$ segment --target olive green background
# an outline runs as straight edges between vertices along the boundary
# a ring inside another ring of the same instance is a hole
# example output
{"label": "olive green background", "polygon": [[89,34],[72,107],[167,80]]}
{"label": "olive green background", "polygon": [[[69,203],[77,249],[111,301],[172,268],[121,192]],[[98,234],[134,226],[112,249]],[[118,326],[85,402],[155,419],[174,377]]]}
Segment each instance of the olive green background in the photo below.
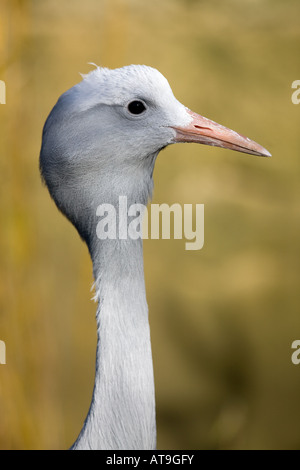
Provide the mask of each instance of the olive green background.
{"label": "olive green background", "polygon": [[0,339],[6,342],[7,365],[0,365],[0,449],[67,449],[77,437],[89,407],[93,386],[96,339],[95,304],[91,301],[92,271],[88,253],[73,227],[56,209],[39,177],[38,164],[42,127],[49,112],[60,94],[81,80],[79,73],[88,73],[92,68],[88,61],[113,68],[132,63],[143,63],[157,68],[167,77],[176,97],[192,110],[250,137],[266,147],[274,157],[267,159],[194,144],[170,146],[159,155],[154,174],[155,186],[153,203],[205,204],[205,244],[201,251],[185,251],[184,240],[146,240],[144,244],[146,285],[150,316],[156,388],[158,439],[158,449],[300,449],[300,367],[291,363],[292,341],[300,338],[299,233],[300,105],[291,104],[292,82],[300,78],[300,4],[298,0],[84,0],[0,0],[0,79],[6,82],[6,105],[0,105],[0,261]]}

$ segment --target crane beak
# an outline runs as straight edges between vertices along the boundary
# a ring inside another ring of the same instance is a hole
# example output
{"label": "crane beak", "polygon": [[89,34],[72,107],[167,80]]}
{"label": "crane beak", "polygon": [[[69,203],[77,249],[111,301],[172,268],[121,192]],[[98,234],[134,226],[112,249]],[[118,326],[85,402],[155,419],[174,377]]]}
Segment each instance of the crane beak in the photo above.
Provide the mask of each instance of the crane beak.
{"label": "crane beak", "polygon": [[191,142],[200,143],[205,145],[216,146],[254,155],[261,156],[270,157],[271,155],[264,147],[244,136],[239,134],[236,132],[187,109],[188,113],[192,119],[188,125],[183,127],[172,127],[176,132],[174,142]]}

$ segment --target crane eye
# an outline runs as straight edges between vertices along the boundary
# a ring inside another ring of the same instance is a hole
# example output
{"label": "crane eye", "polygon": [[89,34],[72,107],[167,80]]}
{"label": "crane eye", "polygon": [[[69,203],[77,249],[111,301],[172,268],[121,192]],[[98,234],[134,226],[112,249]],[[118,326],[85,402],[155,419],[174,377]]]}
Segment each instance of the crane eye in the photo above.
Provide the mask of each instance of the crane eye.
{"label": "crane eye", "polygon": [[127,107],[129,112],[134,115],[138,115],[143,113],[146,109],[146,107],[144,103],[142,101],[138,100],[133,100],[135,101],[130,102]]}

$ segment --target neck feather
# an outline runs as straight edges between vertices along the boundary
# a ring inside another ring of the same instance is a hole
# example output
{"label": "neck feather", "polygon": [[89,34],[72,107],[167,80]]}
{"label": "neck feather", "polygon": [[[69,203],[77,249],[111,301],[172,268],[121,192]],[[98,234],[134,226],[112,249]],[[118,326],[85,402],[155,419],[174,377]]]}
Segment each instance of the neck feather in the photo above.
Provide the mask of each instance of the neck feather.
{"label": "neck feather", "polygon": [[[96,229],[89,239],[89,247],[93,262],[96,292],[98,303],[97,316],[97,347],[95,384],[90,409],[82,430],[72,449],[133,450],[155,449],[156,441],[155,404],[154,383],[148,312],[144,281],[142,239],[112,240],[99,240],[95,239]],[[147,190],[141,192],[143,198],[137,198],[133,193],[127,192],[128,203],[145,203],[152,187],[152,178],[150,177]],[[116,203],[116,197],[107,202]]]}

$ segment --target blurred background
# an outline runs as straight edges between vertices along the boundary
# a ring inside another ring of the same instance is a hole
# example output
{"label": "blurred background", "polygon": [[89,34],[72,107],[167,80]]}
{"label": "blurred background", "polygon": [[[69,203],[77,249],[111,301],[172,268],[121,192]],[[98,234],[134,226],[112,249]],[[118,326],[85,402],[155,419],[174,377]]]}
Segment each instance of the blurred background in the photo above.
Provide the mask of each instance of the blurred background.
{"label": "blurred background", "polygon": [[127,0],[0,0],[0,79],[6,82],[6,105],[0,105],[0,212],[0,339],[6,342],[6,365],[0,365],[0,449],[67,449],[76,438],[88,411],[93,387],[96,340],[95,305],[91,300],[92,270],[87,250],[71,225],[57,210],[40,180],[38,164],[42,127],[47,116],[60,94],[81,80],[79,73],[88,73],[92,68],[87,62],[114,68],[133,63],[143,63],[157,68],[167,77],[176,97],[192,110],[250,137],[264,146],[274,155],[269,160],[225,150],[193,145],[171,146],[159,155],[154,174],[155,186],[153,203],[205,204],[205,245],[201,251],[185,251],[184,240],[146,240],[144,244],[146,288],[149,306],[156,388],[158,449],[300,449],[300,367],[291,363],[292,341],[300,338],[299,247],[300,105],[291,104],[292,82],[300,78],[300,4],[298,0],[153,0],[149,1]]}

